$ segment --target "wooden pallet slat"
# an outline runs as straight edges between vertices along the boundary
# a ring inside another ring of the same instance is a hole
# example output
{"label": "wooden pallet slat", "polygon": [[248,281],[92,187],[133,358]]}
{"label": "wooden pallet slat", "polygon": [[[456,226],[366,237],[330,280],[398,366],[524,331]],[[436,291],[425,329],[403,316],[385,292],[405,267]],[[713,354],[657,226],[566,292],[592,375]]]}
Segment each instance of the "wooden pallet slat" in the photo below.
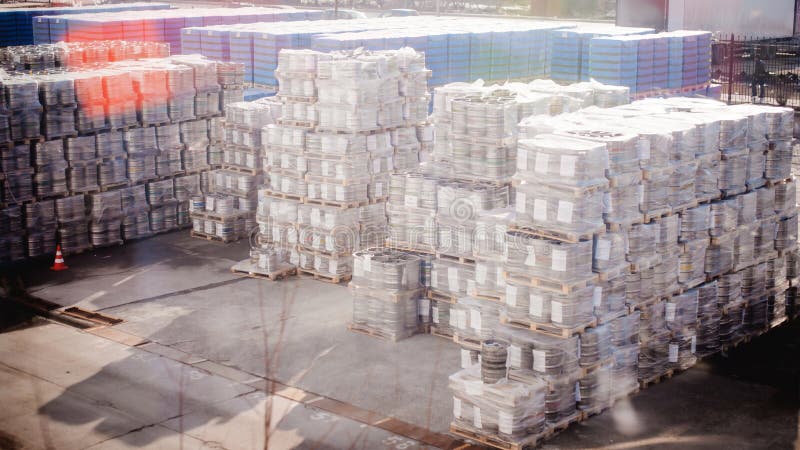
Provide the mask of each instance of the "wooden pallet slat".
{"label": "wooden pallet slat", "polygon": [[344,282],[350,281],[352,274],[340,275],[333,275],[323,274],[313,270],[298,268],[298,274],[301,274],[309,276],[317,280],[326,282],[334,284],[338,284]]}
{"label": "wooden pallet slat", "polygon": [[231,267],[231,272],[235,274],[252,278],[264,279],[272,281],[277,281],[296,274],[298,269],[292,265],[287,264],[287,266],[273,271],[269,271],[262,269],[251,263],[249,259],[240,262]]}

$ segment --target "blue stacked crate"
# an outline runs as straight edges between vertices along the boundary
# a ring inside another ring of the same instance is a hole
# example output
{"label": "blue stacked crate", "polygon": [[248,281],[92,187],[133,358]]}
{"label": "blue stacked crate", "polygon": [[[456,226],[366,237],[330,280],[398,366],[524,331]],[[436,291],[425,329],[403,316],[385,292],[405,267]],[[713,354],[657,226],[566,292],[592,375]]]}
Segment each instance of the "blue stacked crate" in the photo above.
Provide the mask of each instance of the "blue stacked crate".
{"label": "blue stacked crate", "polygon": [[554,30],[549,33],[548,50],[549,75],[551,79],[559,82],[570,83],[580,82],[581,48],[582,50],[581,37],[582,32],[578,30],[561,29],[563,30]]}
{"label": "blue stacked crate", "polygon": [[589,72],[590,42],[594,37],[607,36],[639,35],[652,34],[655,30],[651,28],[638,28],[628,27],[602,26],[594,25],[594,30],[590,27],[585,30],[581,35],[581,81],[590,81]]}
{"label": "blue stacked crate", "polygon": [[198,54],[202,53],[201,38],[201,29],[196,27],[189,27],[181,29],[181,54]]}
{"label": "blue stacked crate", "polygon": [[508,30],[491,31],[491,65],[490,80],[507,80],[509,77],[510,56],[512,43],[510,37],[512,36]]}
{"label": "blue stacked crate", "polygon": [[49,30],[50,42],[53,43],[67,41],[69,37],[67,23],[65,20],[55,17],[49,17]]}
{"label": "blue stacked crate", "polygon": [[185,26],[185,21],[183,17],[170,17],[164,19],[164,32],[165,40],[170,46],[171,54],[178,54],[182,53],[182,38],[181,31]]}
{"label": "blue stacked crate", "polygon": [[12,13],[0,14],[0,30],[5,30],[0,33],[0,45],[7,46],[18,45],[19,40],[16,35],[16,12]]}
{"label": "blue stacked crate", "polygon": [[304,12],[304,19],[297,19],[300,20],[320,20],[324,19],[325,13],[323,10],[308,10]]}
{"label": "blue stacked crate", "polygon": [[201,33],[201,50],[202,54],[212,59],[220,61],[230,61],[230,39],[229,41],[230,31],[221,27],[212,27],[204,29]]}
{"label": "blue stacked crate", "polygon": [[222,18],[219,16],[213,15],[209,15],[211,16],[205,16],[202,18],[203,22],[203,26],[207,27],[210,26],[221,25],[222,23]]}
{"label": "blue stacked crate", "polygon": [[426,67],[432,71],[429,86],[439,86],[448,83],[449,65],[449,52],[448,48],[450,35],[446,32],[439,32],[433,31],[428,34],[422,33],[410,36],[407,41],[410,47],[418,51],[425,53],[426,63]]}
{"label": "blue stacked crate", "polygon": [[650,35],[645,35],[641,36],[629,36],[627,38],[637,43],[637,68],[636,91],[640,93],[648,92],[653,90],[654,58],[654,42]]}
{"label": "blue stacked crate", "polygon": [[[36,17],[33,21],[33,44],[45,44],[51,42],[50,37],[49,26],[49,17]],[[0,27],[4,26],[2,22],[4,20],[0,16]],[[2,36],[0,36],[0,41],[2,43],[5,38]],[[10,45],[8,44],[1,44],[4,45]]]}
{"label": "blue stacked crate", "polygon": [[590,45],[590,77],[602,83],[628,87],[632,93],[636,93],[638,42],[623,36],[613,37],[597,37],[592,39]]}
{"label": "blue stacked crate", "polygon": [[683,36],[677,33],[663,33],[668,43],[668,78],[667,87],[672,90],[681,88],[683,84]]}
{"label": "blue stacked crate", "polygon": [[653,82],[652,84],[653,90],[664,90],[669,88],[669,39],[662,33],[652,35],[653,45]]}
{"label": "blue stacked crate", "polygon": [[537,41],[536,30],[532,29],[516,29],[509,31],[509,36],[511,44],[509,55],[509,65],[508,78],[513,79],[532,77],[530,65],[532,50],[542,43]]}
{"label": "blue stacked crate", "polygon": [[14,15],[15,29],[15,33],[18,40],[22,42],[34,42],[33,27],[33,11],[25,10],[20,10]]}
{"label": "blue stacked crate", "polygon": [[471,38],[470,33],[464,32],[455,32],[448,35],[448,61],[447,82],[466,81],[470,79],[470,44]]}
{"label": "blue stacked crate", "polygon": [[322,52],[326,52],[337,51],[341,49],[341,41],[338,37],[339,35],[335,33],[322,33],[324,34],[315,35],[312,39],[311,49]]}
{"label": "blue stacked crate", "polygon": [[253,83],[253,33],[245,30],[231,30],[229,37],[230,61],[244,64],[245,68],[245,72],[244,76],[245,82]]}
{"label": "blue stacked crate", "polygon": [[387,33],[382,31],[372,32],[370,34],[385,34],[385,38],[383,42],[384,49],[389,50],[394,50],[402,48],[406,45],[406,31],[391,31],[391,30]]}
{"label": "blue stacked crate", "polygon": [[469,79],[474,80],[482,79],[488,81],[491,77],[491,45],[492,31],[482,31],[470,33],[469,59],[470,63]]}
{"label": "blue stacked crate", "polygon": [[275,71],[278,61],[278,54],[281,49],[288,48],[293,48],[293,32],[287,31],[277,31],[270,33],[255,33],[253,39],[253,55],[254,65],[253,80],[255,84],[272,88],[277,87],[277,81],[275,78]]}
{"label": "blue stacked crate", "polygon": [[681,32],[683,39],[683,65],[682,70],[683,74],[682,83],[682,88],[692,87],[698,84],[698,67],[699,63],[698,58],[698,39],[697,34],[690,32]]}
{"label": "blue stacked crate", "polygon": [[703,85],[708,83],[710,81],[711,61],[711,44],[712,38],[711,33],[705,32],[698,32],[697,39],[698,56],[697,77],[697,84]]}
{"label": "blue stacked crate", "polygon": [[[360,33],[354,33],[354,38],[360,42],[358,46],[370,51],[378,51],[387,49],[387,38],[385,34],[381,32],[376,33],[368,32],[362,32]],[[397,41],[397,37],[393,37],[393,42]],[[402,44],[396,47],[397,48],[401,48]]]}

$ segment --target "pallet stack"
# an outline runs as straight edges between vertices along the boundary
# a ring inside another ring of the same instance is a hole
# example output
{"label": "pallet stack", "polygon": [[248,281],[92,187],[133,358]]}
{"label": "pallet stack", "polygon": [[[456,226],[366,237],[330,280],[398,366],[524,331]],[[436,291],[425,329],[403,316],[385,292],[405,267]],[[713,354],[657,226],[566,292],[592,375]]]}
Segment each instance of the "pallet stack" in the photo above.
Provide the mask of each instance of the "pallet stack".
{"label": "pallet stack", "polygon": [[[281,115],[276,124],[265,127],[263,141],[265,149],[264,167],[269,176],[268,187],[259,192],[258,220],[264,245],[287,256],[298,271],[322,280],[336,283],[350,279],[353,273],[353,251],[382,244],[385,239],[386,214],[384,204],[389,194],[389,175],[396,167],[407,168],[418,166],[421,146],[417,129],[427,130],[427,76],[422,55],[409,49],[399,51],[323,53],[308,51],[281,51],[278,76],[281,81],[278,97],[282,101]],[[274,278],[262,270],[261,277]]]}
{"label": "pallet stack", "polygon": [[[787,109],[754,106],[732,107],[705,100],[674,99],[642,102],[605,110],[589,109],[551,121],[525,120],[517,154],[516,216],[509,221],[506,239],[504,308],[499,312],[477,298],[463,297],[450,309],[450,321],[462,350],[463,371],[450,377],[454,398],[454,433],[500,448],[533,444],[574,422],[610,407],[615,400],[693,366],[697,360],[738,344],[781,324],[787,318],[787,291],[797,273],[796,187],[789,171],[793,113]],[[544,383],[545,402],[512,413],[489,401],[493,390],[537,389]],[[544,425],[520,432],[543,413]],[[743,156],[762,149],[752,166]],[[631,199],[624,193],[630,186],[643,193]],[[483,386],[482,390],[466,388],[465,378]],[[485,236],[475,245],[486,245]]]}
{"label": "pallet stack", "polygon": [[[189,55],[138,61],[127,60],[73,71],[31,75],[11,74],[2,78],[3,113],[0,120],[1,157],[0,202],[7,216],[23,218],[23,233],[15,233],[16,225],[2,232],[3,245],[15,250],[4,254],[16,260],[55,252],[55,239],[64,240],[62,250],[68,254],[191,225],[188,214],[191,196],[208,192],[206,173],[213,168],[209,151],[211,121],[220,115],[224,102],[241,96],[241,65],[225,64],[219,74],[216,63],[198,56]],[[77,197],[84,203],[84,219],[78,220]],[[68,196],[74,200],[61,205],[47,203]],[[218,82],[225,81],[224,89]]]}
{"label": "pallet stack", "polygon": [[353,322],[348,326],[351,331],[357,332],[393,341],[401,340],[419,332],[420,322],[418,303],[424,298],[425,290],[421,281],[421,260],[418,256],[383,248],[371,248],[355,252],[353,256],[354,260],[353,277],[349,287],[353,295]]}
{"label": "pallet stack", "polygon": [[246,236],[254,226],[257,201],[257,186],[261,184],[263,173],[262,159],[263,157],[262,130],[266,125],[272,124],[280,113],[280,104],[269,98],[253,102],[239,102],[228,104],[225,110],[225,121],[222,125],[223,145],[222,169],[210,173],[214,194],[206,198],[204,210],[192,210],[193,236],[229,242]]}
{"label": "pallet stack", "polygon": [[5,47],[0,50],[0,68],[9,71],[26,72],[31,71],[35,72],[63,68],[75,68],[124,60],[148,58],[160,58],[169,56],[169,44],[157,42],[140,42],[113,40],[108,41],[80,42],[18,46]]}

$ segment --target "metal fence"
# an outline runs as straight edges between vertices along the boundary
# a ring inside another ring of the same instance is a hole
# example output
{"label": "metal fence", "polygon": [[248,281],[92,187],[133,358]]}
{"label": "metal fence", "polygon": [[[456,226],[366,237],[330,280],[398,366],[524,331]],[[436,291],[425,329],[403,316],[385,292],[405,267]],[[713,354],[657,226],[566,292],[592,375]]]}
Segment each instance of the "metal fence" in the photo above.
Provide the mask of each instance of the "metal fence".
{"label": "metal fence", "polygon": [[713,44],[711,74],[712,81],[722,85],[722,99],[730,104],[743,103],[762,103],[771,105],[788,106],[800,109],[800,41],[792,40],[779,41],[746,39],[731,37],[730,39],[717,41]]}

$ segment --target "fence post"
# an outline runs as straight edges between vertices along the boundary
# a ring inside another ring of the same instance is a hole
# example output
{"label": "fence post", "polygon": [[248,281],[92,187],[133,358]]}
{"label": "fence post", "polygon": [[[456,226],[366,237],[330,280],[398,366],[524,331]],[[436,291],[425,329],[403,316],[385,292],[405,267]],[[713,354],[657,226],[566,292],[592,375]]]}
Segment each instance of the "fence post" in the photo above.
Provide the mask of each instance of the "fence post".
{"label": "fence post", "polygon": [[729,47],[728,76],[728,104],[730,105],[732,101],[732,95],[733,86],[734,78],[733,80],[734,61],[734,46],[735,40],[733,32],[731,35]]}

